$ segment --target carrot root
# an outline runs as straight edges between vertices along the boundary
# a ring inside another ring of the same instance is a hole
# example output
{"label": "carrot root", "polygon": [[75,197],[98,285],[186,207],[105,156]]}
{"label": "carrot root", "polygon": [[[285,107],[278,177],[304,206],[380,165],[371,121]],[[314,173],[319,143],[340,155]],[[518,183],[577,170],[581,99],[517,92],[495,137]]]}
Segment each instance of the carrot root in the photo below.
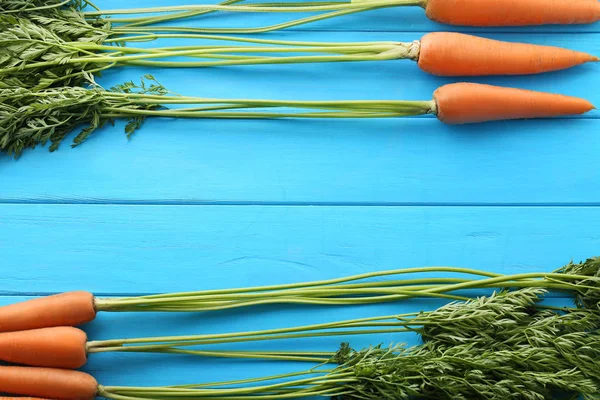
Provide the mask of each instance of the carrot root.
{"label": "carrot root", "polygon": [[473,123],[500,120],[552,117],[583,114],[595,108],[589,101],[579,98],[541,92],[471,83],[456,83],[442,86],[434,92],[434,99],[437,105],[437,116],[440,121],[449,124],[456,124]]}
{"label": "carrot root", "polygon": [[94,297],[90,292],[78,291],[59,294],[30,300],[6,306],[0,307],[0,332],[9,332],[58,326],[74,326],[88,322],[95,318],[96,312],[94,305]]}
{"label": "carrot root", "polygon": [[535,74],[565,69],[592,61],[597,61],[598,58],[586,53],[556,47],[519,43],[505,42],[458,33],[446,32],[433,32],[422,37],[418,62],[419,67],[424,71],[439,76],[472,76],[495,75],[520,75]]}
{"label": "carrot root", "polygon": [[0,392],[9,394],[31,396],[60,400],[91,400],[95,398],[98,388],[98,384],[92,376],[82,372],[62,369],[31,367],[0,366]]}
{"label": "carrot root", "polygon": [[86,346],[87,336],[82,330],[71,327],[54,327],[14,332],[0,333],[0,359],[7,362],[35,366],[75,369],[83,366],[87,361]]}
{"label": "carrot root", "polygon": [[530,26],[554,24],[588,24],[600,20],[600,3],[596,0],[428,0],[426,8],[426,16],[436,22],[453,25],[498,27],[505,26]]}
{"label": "carrot root", "polygon": [[46,399],[34,397],[1,397],[0,395],[0,400],[52,400],[50,399]]}

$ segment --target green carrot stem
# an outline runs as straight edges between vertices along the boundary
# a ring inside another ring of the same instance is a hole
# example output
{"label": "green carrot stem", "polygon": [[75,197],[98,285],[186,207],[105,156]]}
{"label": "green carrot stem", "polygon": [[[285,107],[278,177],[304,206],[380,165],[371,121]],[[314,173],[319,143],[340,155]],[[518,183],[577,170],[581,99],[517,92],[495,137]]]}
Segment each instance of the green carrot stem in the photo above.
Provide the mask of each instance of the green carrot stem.
{"label": "green carrot stem", "polygon": [[[175,297],[171,298],[145,299],[139,300],[134,298],[129,300],[121,300],[118,306],[134,306],[138,305],[147,306],[154,306],[152,305],[164,306],[186,304],[202,304],[206,302],[210,304],[217,304],[232,301],[264,299],[265,294],[246,293],[226,298],[220,297],[223,295],[205,296]],[[333,288],[325,290],[306,290],[300,293],[301,297],[314,298],[332,298],[354,295],[381,294],[393,294],[410,295],[417,290],[431,289],[439,287],[439,285],[430,285],[423,287],[417,286],[413,288],[406,289],[398,288],[355,288],[350,290]],[[279,293],[268,293],[268,297],[283,297],[295,294],[291,291],[286,291]],[[447,298],[447,295],[442,293],[432,293],[431,297]],[[365,296],[360,298],[367,298]]]}
{"label": "green carrot stem", "polygon": [[97,341],[87,343],[90,348],[102,348],[104,352],[144,352],[176,347],[219,344],[224,344],[261,341],[274,340],[281,340],[305,338],[360,335],[369,334],[399,333],[408,332],[413,332],[413,329],[401,328],[393,329],[373,329],[319,332],[279,334],[273,335],[222,338],[195,340],[167,343],[142,345],[120,346],[102,346],[101,340],[98,345]]}
{"label": "green carrot stem", "polygon": [[104,43],[117,43],[143,41],[150,41],[164,38],[171,39],[175,38],[196,39],[201,39],[227,41],[272,45],[295,46],[338,46],[342,44],[345,46],[354,46],[361,47],[365,45],[376,45],[387,46],[396,44],[399,42],[388,41],[366,42],[321,42],[299,41],[271,40],[232,36],[191,34],[178,33],[174,34],[161,34],[157,33],[145,34],[141,31],[139,36],[131,36],[116,38],[111,38],[104,40]]}
{"label": "green carrot stem", "polygon": [[[231,394],[248,394],[262,392],[278,388],[310,384],[325,379],[322,375],[314,377],[306,378],[260,386],[255,386],[232,388],[222,388],[218,389],[206,388],[194,388],[190,389],[173,387],[168,388],[164,387],[121,387],[117,386],[107,387],[103,387],[106,391],[126,394],[143,393],[149,393],[157,396],[178,394],[181,395],[189,394],[198,395],[219,395],[219,396]],[[342,372],[329,375],[326,379],[338,379],[347,378],[352,379],[353,372]]]}
{"label": "green carrot stem", "polygon": [[[109,57],[98,55],[88,58],[78,57],[69,61],[70,63],[89,62],[127,62],[137,60],[142,60],[182,56],[207,54],[214,53],[214,48],[205,49],[197,48],[187,50],[153,52],[149,54],[145,54],[115,57]],[[255,49],[262,53],[302,52],[310,52],[316,50],[312,47],[255,47]],[[236,47],[223,47],[219,49],[219,53],[246,53],[253,50],[247,46]],[[356,51],[357,46],[324,46],[322,51],[333,52]],[[390,46],[367,45],[360,50],[378,53],[390,50]],[[86,45],[81,49],[92,49],[100,46]]]}
{"label": "green carrot stem", "polygon": [[[215,10],[208,10],[204,11],[196,11],[192,14],[184,15],[180,15],[181,18],[183,18],[203,15],[215,12]],[[229,5],[238,3],[244,1],[242,0],[226,0],[218,4],[221,5]],[[178,19],[176,18],[169,18],[169,20]],[[101,11],[100,10],[96,8],[97,11]]]}
{"label": "green carrot stem", "polygon": [[[344,296],[371,294],[406,294],[412,291],[439,287],[439,285],[417,285],[398,288],[380,287],[350,288],[351,289],[332,287],[297,290],[287,290],[267,293],[269,297],[275,297],[296,296],[312,298],[332,298]],[[113,299],[119,302],[119,306],[145,305],[173,305],[203,303],[217,304],[232,301],[264,299],[265,293],[259,292],[257,293],[243,293],[235,295],[201,295],[167,298],[145,299]]]}
{"label": "green carrot stem", "polygon": [[[219,302],[207,301],[192,301],[179,303],[175,302],[174,305],[160,304],[144,305],[143,301],[136,305],[121,304],[118,299],[110,306],[100,300],[101,306],[105,311],[115,311],[119,312],[136,311],[156,312],[209,311],[223,310],[236,308],[270,304],[297,304],[330,305],[371,304],[403,300],[418,297],[437,297],[465,301],[470,297],[440,293],[453,291],[455,288],[438,285],[431,289],[415,289],[404,294],[372,296],[367,297],[341,298],[295,297],[260,298],[238,301],[223,301]],[[507,288],[541,287],[565,291],[573,291],[569,286],[554,284],[544,284],[540,280],[526,283],[506,283],[501,286]],[[470,289],[481,288],[494,288],[500,285],[487,284],[470,287]],[[585,287],[580,290],[592,287]]]}
{"label": "green carrot stem", "polygon": [[362,318],[333,322],[307,325],[288,328],[282,328],[257,331],[237,332],[225,334],[210,334],[186,336],[171,336],[147,338],[117,339],[101,341],[90,341],[87,348],[91,349],[100,347],[109,346],[155,342],[188,341],[195,341],[203,339],[224,338],[228,338],[245,336],[286,333],[343,327],[357,323],[371,322],[410,317],[415,317],[419,313],[408,313],[404,314]]}
{"label": "green carrot stem", "polygon": [[227,386],[260,382],[289,378],[308,375],[327,374],[335,372],[333,369],[321,369],[317,370],[313,368],[313,369],[297,372],[274,375],[256,378],[252,378],[239,380],[233,380],[216,382],[197,384],[191,384],[168,386],[164,386],[168,388],[172,387],[177,388],[200,388],[204,387]]}
{"label": "green carrot stem", "polygon": [[[489,277],[498,277],[504,275],[488,272],[465,268],[439,266],[432,267],[410,268],[365,273],[339,278],[299,283],[261,286],[245,288],[223,289],[217,289],[201,291],[158,294],[128,298],[106,299],[96,299],[96,305],[99,311],[118,307],[121,302],[131,300],[137,300],[163,298],[183,297],[196,295],[234,294],[248,292],[264,292],[276,290],[295,289],[323,286],[389,276],[394,275],[402,275],[416,273],[441,272],[446,272]],[[363,285],[359,283],[356,285]]]}
{"label": "green carrot stem", "polygon": [[225,61],[185,62],[186,61],[172,62],[148,61],[144,60],[136,61],[125,61],[124,63],[128,65],[150,67],[164,68],[168,67],[183,68],[213,67],[220,66],[264,65],[298,64],[307,63],[338,62],[380,61],[398,59],[397,55],[389,54],[385,55],[377,54],[372,55],[357,55],[319,56],[272,57],[256,58],[248,58]]}
{"label": "green carrot stem", "polygon": [[[177,46],[179,47],[174,47],[155,49],[149,49],[126,47],[121,47],[118,52],[113,52],[116,53],[139,54],[140,53],[163,53],[169,51],[176,51],[197,48],[202,49],[211,48],[217,50],[221,49],[221,46],[204,46],[200,47],[192,46]],[[238,59],[258,59],[266,57],[264,56],[236,55],[226,55],[211,53],[205,53],[197,55],[188,55],[188,57],[197,58],[215,58]],[[112,46],[95,46],[98,50],[115,49]],[[174,66],[178,65],[173,62]]]}
{"label": "green carrot stem", "polygon": [[267,26],[254,28],[202,28],[180,27],[158,26],[146,27],[142,26],[122,27],[113,29],[115,33],[126,34],[129,32],[169,32],[211,34],[247,34],[264,33],[288,28],[333,18],[341,16],[348,15],[362,11],[373,10],[378,7],[376,7],[354,10],[346,10],[331,12],[304,18],[297,19],[292,21]]}
{"label": "green carrot stem", "polygon": [[[484,279],[475,281],[441,286],[437,288],[429,289],[425,290],[426,293],[440,293],[452,290],[452,291],[464,289],[478,288],[482,285],[495,285],[507,282],[512,280],[541,278],[546,279],[557,279],[562,281],[567,280],[582,280],[600,282],[600,277],[593,277],[581,275],[558,273],[523,273],[521,274],[517,274]],[[544,281],[540,281],[538,285],[532,284],[532,287],[545,287]]]}
{"label": "green carrot stem", "polygon": [[[136,299],[124,300],[117,298],[111,301],[119,302],[119,306],[146,306],[151,304],[154,306],[160,305],[181,307],[198,306],[205,304],[210,305],[229,304],[229,302],[242,302],[246,300],[253,300],[265,298],[265,292],[251,292],[232,295],[200,295],[180,297],[171,297],[159,298],[149,301],[144,299],[136,301]],[[346,288],[341,285],[320,287],[313,289],[291,289],[267,293],[269,297],[285,297],[290,295],[308,298],[334,298],[340,296],[353,296],[358,294],[379,293],[399,293],[397,288],[390,288],[393,284],[382,287],[373,287],[378,283],[374,282],[370,284],[366,283],[364,288],[359,284]],[[398,285],[404,292],[409,291],[421,290],[440,287],[440,284],[423,285],[403,286],[401,280]],[[536,286],[539,281],[533,281],[527,282],[521,281],[519,282],[509,282],[503,285],[505,288],[520,288]],[[563,290],[569,289],[561,284],[548,283],[544,286],[548,289]],[[461,279],[441,279],[442,281],[456,283],[467,282],[467,280]],[[492,285],[491,288],[496,287]]]}
{"label": "green carrot stem", "polygon": [[[387,109],[422,109],[427,110],[433,105],[432,101],[379,100],[349,100],[315,101],[248,99],[204,98],[179,96],[150,95],[130,93],[107,92],[102,95],[108,99],[124,99],[132,103],[149,104],[239,104],[258,108],[267,106],[272,107],[304,108],[319,109],[362,109],[366,107],[384,107]],[[54,96],[51,92],[48,96]]]}
{"label": "green carrot stem", "polygon": [[[251,359],[274,360],[287,361],[308,362],[327,363],[334,354],[333,352],[329,357],[322,357],[306,355],[295,355],[292,353],[287,354],[282,352],[279,354],[264,352],[250,352],[246,351],[242,352],[226,351],[219,351],[193,350],[173,348],[165,348],[163,349],[153,350],[147,351],[155,353],[176,354],[190,355],[206,357],[228,358],[245,359]],[[93,349],[90,353],[105,352],[101,349]],[[139,350],[140,353],[145,351]]]}
{"label": "green carrot stem", "polygon": [[[457,322],[470,319],[470,315],[459,317],[446,318],[436,317],[435,321],[428,320],[426,314],[420,317],[420,314],[412,313],[408,314],[363,318],[351,320],[294,327],[257,331],[186,336],[122,339],[88,342],[88,352],[125,351],[154,351],[158,349],[205,344],[228,343],[243,341],[253,341],[275,339],[283,339],[305,337],[340,335],[349,335],[370,333],[415,331],[419,329],[410,326],[421,326],[434,325],[447,322]],[[314,331],[328,329],[343,329],[365,327],[373,328],[391,326],[403,329],[383,330],[354,330],[322,332],[313,333]],[[392,319],[396,322],[379,322]],[[129,345],[139,345],[143,345],[127,347]]]}
{"label": "green carrot stem", "polygon": [[351,112],[336,111],[322,112],[303,112],[301,113],[287,112],[205,112],[191,113],[183,111],[171,110],[149,110],[129,109],[106,107],[107,116],[112,117],[125,117],[133,115],[162,117],[181,118],[199,118],[222,119],[270,119],[293,118],[339,118],[348,119],[353,118],[357,119],[364,118],[390,118],[421,115],[427,113],[422,111],[412,112],[361,112],[357,111]]}
{"label": "green carrot stem", "polygon": [[[438,284],[443,283],[459,283],[471,281],[470,280],[459,278],[425,278],[419,279],[395,280],[333,285],[319,286],[312,288],[302,288],[279,290],[269,292],[269,296],[280,296],[292,294],[308,294],[312,297],[316,293],[323,293],[342,291],[346,291],[350,294],[352,289],[385,288],[385,287],[398,286],[406,290],[434,287]],[[182,296],[171,296],[157,295],[143,296],[131,298],[112,298],[111,301],[116,302],[127,302],[135,299],[142,300],[148,298],[162,299],[167,302],[171,302],[178,298],[192,299],[197,300],[207,299],[216,300],[233,300],[241,298],[246,298],[263,297],[265,293],[260,291],[254,292],[250,289],[248,293],[226,294],[204,294],[204,292],[192,292],[186,293]]]}
{"label": "green carrot stem", "polygon": [[[365,45],[364,47],[352,46],[292,47],[278,47],[274,48],[258,47],[229,47],[207,46],[201,47],[189,46],[187,50],[170,50],[154,49],[122,48],[111,53],[92,54],[87,57],[74,57],[64,61],[59,61],[61,65],[66,64],[104,63],[142,66],[183,68],[240,65],[288,64],[293,63],[341,62],[360,61],[378,61],[400,59],[409,57],[407,48],[400,45]],[[342,54],[334,55],[276,56],[278,57],[252,56],[248,55],[235,57],[224,53],[293,53],[295,52],[340,53]],[[0,74],[4,75],[23,70],[50,67],[59,63],[48,60],[0,70]],[[182,56],[201,58],[214,58],[229,59],[225,61],[203,61],[197,62],[175,61],[153,61],[153,59],[179,57]],[[93,49],[100,51],[109,49],[114,51],[115,47],[89,44],[84,44],[79,47],[87,51]],[[131,53],[136,55],[123,55],[123,53]]]}
{"label": "green carrot stem", "polygon": [[[423,1],[407,0],[389,0],[387,1],[382,1],[356,2],[346,1],[334,2],[324,5],[313,5],[309,2],[303,2],[296,6],[274,7],[268,3],[254,3],[253,6],[241,5],[195,5],[173,6],[143,8],[121,9],[105,10],[84,12],[85,17],[93,17],[111,15],[133,14],[156,13],[170,13],[178,11],[217,11],[240,12],[304,12],[331,11],[343,9],[361,9],[367,7],[374,7],[381,6],[388,7],[421,5]],[[119,22],[117,18],[110,21]]]}
{"label": "green carrot stem", "polygon": [[197,45],[177,46],[154,48],[118,47],[88,43],[76,46],[81,49],[90,49],[96,51],[115,51],[133,53],[166,53],[170,56],[172,52],[178,52],[189,51],[191,54],[179,53],[172,53],[173,56],[202,54],[217,50],[220,52],[239,52],[246,53],[250,52],[261,53],[272,52],[276,53],[285,52],[316,52],[331,53],[354,54],[360,52],[366,52],[379,53],[403,46],[409,46],[410,43],[397,42],[395,43],[382,43],[376,42],[360,44],[348,44],[341,42],[334,46],[333,44],[325,45],[320,45],[317,43],[310,45],[303,45],[291,42],[289,45],[284,46],[280,45],[260,46],[241,46],[207,45],[201,46]]}
{"label": "green carrot stem", "polygon": [[[195,17],[209,13],[221,11],[228,11],[220,7],[217,9],[208,4],[209,9],[193,9],[182,11],[175,10],[155,16],[132,17],[118,18],[110,18],[111,22],[122,24],[127,24],[124,26],[135,26],[155,24],[176,20],[182,20]],[[333,6],[349,4],[345,2],[286,2],[284,3],[255,3],[245,4],[241,6],[250,8],[261,9],[267,6],[271,8],[275,8],[280,12],[283,8],[296,7],[305,7],[308,5],[312,7],[323,6]],[[227,6],[232,4],[219,3],[217,6]],[[128,12],[124,12],[123,14],[128,14]],[[240,3],[236,1],[235,3]]]}
{"label": "green carrot stem", "polygon": [[[319,300],[315,300],[300,298],[294,298],[290,299],[282,298],[243,302],[242,305],[251,305],[289,302],[293,303],[316,304],[364,304],[376,302],[382,302],[438,294],[464,289],[491,288],[500,286],[509,287],[541,287],[567,291],[572,291],[572,287],[565,284],[549,283],[542,280],[533,280],[526,282],[509,282],[513,280],[536,278],[552,277],[571,280],[581,280],[588,279],[597,280],[600,278],[592,278],[578,275],[556,274],[531,273],[470,281],[456,284],[444,285],[440,285],[421,290],[417,289],[409,291],[402,295],[388,295],[373,297],[366,297]],[[241,306],[235,303],[226,306],[211,308],[202,308],[206,310],[213,309],[225,309]],[[452,298],[460,300],[466,299],[465,297],[457,296],[452,296]],[[580,285],[580,289],[594,289],[590,286],[581,287]],[[116,308],[122,308],[119,304],[115,303]],[[100,307],[106,307],[103,303]],[[131,300],[137,300],[136,297]]]}
{"label": "green carrot stem", "polygon": [[[192,394],[190,396],[186,396],[187,399],[218,400],[274,400],[296,398],[302,398],[316,396],[333,395],[333,393],[339,393],[331,390],[309,390],[295,391],[285,394],[234,395],[222,396],[214,394],[210,395]],[[160,392],[156,392],[150,393],[145,396],[135,395],[136,397],[119,395],[105,392],[102,396],[103,397],[119,400],[142,400],[149,399],[156,400],[159,395],[159,398],[172,400],[181,396],[174,397]]]}
{"label": "green carrot stem", "polygon": [[103,305],[104,311],[122,312],[135,311],[145,311],[149,312],[162,311],[180,312],[183,311],[211,311],[224,310],[242,307],[273,304],[294,304],[317,305],[331,305],[372,304],[402,300],[417,297],[430,297],[464,301],[469,299],[468,297],[448,294],[444,293],[436,293],[416,291],[400,295],[386,295],[350,298],[322,298],[300,297],[289,297],[269,298],[241,301],[227,301],[215,303],[213,302],[202,302],[185,304],[178,306],[176,302],[173,306],[160,304],[144,306],[143,304],[130,306],[119,304],[113,308]]}

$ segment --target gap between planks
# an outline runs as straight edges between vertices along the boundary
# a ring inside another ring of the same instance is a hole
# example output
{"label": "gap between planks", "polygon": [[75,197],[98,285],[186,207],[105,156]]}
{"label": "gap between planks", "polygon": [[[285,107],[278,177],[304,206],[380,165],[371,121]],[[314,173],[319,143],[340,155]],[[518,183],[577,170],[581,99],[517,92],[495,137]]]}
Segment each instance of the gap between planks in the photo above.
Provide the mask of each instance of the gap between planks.
{"label": "gap between planks", "polygon": [[511,208],[573,208],[582,207],[593,208],[600,207],[600,202],[479,202],[362,202],[324,201],[320,202],[302,201],[230,201],[174,200],[167,199],[159,200],[130,200],[108,199],[55,199],[51,200],[43,199],[0,199],[0,206],[20,205],[71,206],[170,206],[210,206],[291,207],[488,207]]}

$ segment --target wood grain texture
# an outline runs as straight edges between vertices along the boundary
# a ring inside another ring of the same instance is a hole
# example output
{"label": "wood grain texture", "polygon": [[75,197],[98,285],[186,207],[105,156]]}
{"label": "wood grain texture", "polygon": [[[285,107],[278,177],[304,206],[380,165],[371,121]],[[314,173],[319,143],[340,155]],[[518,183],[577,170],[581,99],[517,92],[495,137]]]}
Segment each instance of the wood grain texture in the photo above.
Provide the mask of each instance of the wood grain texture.
{"label": "wood grain texture", "polygon": [[169,206],[20,205],[0,205],[0,252],[3,256],[1,275],[2,292],[7,294],[46,293],[74,290],[87,290],[100,294],[150,293],[261,285],[330,278],[377,270],[432,265],[451,265],[508,273],[554,270],[572,259],[577,261],[597,254],[600,238],[595,222],[600,216],[599,207],[409,207]]}
{"label": "wood grain texture", "polygon": [[119,128],[104,130],[83,146],[74,150],[66,148],[52,155],[43,149],[26,154],[17,163],[5,158],[0,161],[0,169],[3,173],[0,198],[2,202],[99,203],[171,203],[326,204],[489,203],[493,204],[552,203],[597,203],[600,193],[600,187],[591,183],[598,181],[600,172],[595,166],[596,150],[600,145],[600,120],[529,121],[514,125],[502,123],[463,127],[445,127],[435,121],[415,120],[406,121],[342,121],[305,124],[295,121],[226,122],[170,121],[150,121],[129,144]]}

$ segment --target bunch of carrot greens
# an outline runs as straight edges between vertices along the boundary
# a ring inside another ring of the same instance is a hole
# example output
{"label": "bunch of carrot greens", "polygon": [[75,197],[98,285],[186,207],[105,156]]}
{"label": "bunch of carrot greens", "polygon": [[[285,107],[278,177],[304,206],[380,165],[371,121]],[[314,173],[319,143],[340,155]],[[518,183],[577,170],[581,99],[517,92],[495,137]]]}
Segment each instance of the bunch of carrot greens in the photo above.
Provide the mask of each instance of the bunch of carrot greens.
{"label": "bunch of carrot greens", "polygon": [[[432,114],[443,122],[452,124],[471,123],[503,119],[550,117],[586,113],[595,107],[584,99],[515,89],[464,83],[442,86],[433,94],[433,99],[418,101],[381,100],[373,101],[298,101],[243,99],[212,99],[175,95],[156,82],[136,84],[129,82],[107,90],[96,84],[94,77],[107,69],[119,66],[193,67],[357,61],[414,60],[423,71],[436,75],[457,76],[534,74],[567,68],[599,59],[588,54],[554,47],[502,42],[462,34],[445,32],[431,33],[414,42],[300,42],[208,35],[177,28],[164,27],[160,22],[183,19],[217,11],[287,11],[307,7],[341,7],[353,12],[383,6],[363,1],[356,3],[334,2],[319,5],[295,4],[290,8],[283,4],[235,6],[231,0],[220,6],[165,7],[143,10],[119,10],[118,13],[158,12],[163,14],[129,19],[104,17],[118,12],[83,11],[90,4],[84,1],[56,1],[12,0],[0,4],[0,151],[18,157],[24,149],[50,143],[50,151],[56,150],[63,139],[80,124],[88,125],[75,139],[73,146],[79,145],[97,128],[118,118],[130,119],[126,131],[128,137],[149,117],[208,118],[381,118],[414,116]],[[160,40],[164,38],[204,40],[212,44],[147,48],[134,46],[136,42]],[[580,13],[579,7],[589,8],[592,2],[582,0],[576,4],[552,2],[562,16],[571,8],[573,13]],[[403,0],[385,6],[410,5],[409,1]],[[430,0],[428,7],[439,3]],[[486,0],[503,7],[498,1]]]}
{"label": "bunch of carrot greens", "polygon": [[[558,310],[537,304],[546,290],[537,288],[525,288],[512,291],[501,291],[490,296],[450,303],[434,311],[378,318],[368,318],[320,325],[266,331],[196,336],[125,339],[85,342],[85,334],[73,327],[48,328],[0,335],[0,352],[3,358],[23,364],[42,365],[37,367],[0,367],[0,390],[25,395],[78,400],[99,397],[115,399],[166,399],[177,398],[270,399],[299,398],[316,395],[355,399],[507,399],[554,399],[564,395],[594,399],[600,390],[600,371],[598,367],[600,352],[600,312],[594,308],[566,308]],[[120,387],[99,385],[92,376],[76,371],[69,371],[65,361],[84,362],[89,354],[103,351],[148,352],[216,357],[259,358],[317,363],[314,367],[300,372],[228,382],[191,384],[163,387]],[[203,350],[204,346],[213,344],[341,335],[379,333],[381,326],[395,327],[394,332],[410,331],[420,333],[425,343],[408,348],[399,345],[377,346],[354,351],[346,342],[336,352],[258,352]],[[296,332],[292,336],[281,332]]]}
{"label": "bunch of carrot greens", "polygon": [[[81,373],[68,374],[61,369],[82,367],[90,354],[102,352],[150,352],[215,357],[250,358],[340,364],[331,370],[311,369],[285,384],[272,383],[250,388],[244,386],[224,389],[206,384],[164,388],[130,388],[98,387],[92,377],[85,378],[87,390],[109,398],[170,398],[181,392],[192,398],[255,396],[303,397],[308,394],[343,394],[352,399],[355,387],[385,380],[391,373],[401,394],[393,392],[383,397],[392,399],[417,398],[468,398],[473,385],[491,385],[487,390],[497,391],[498,400],[517,384],[507,378],[506,371],[510,370],[516,383],[521,379],[530,383],[532,393],[522,390],[513,399],[551,399],[556,390],[592,395],[598,391],[598,325],[600,321],[600,258],[591,258],[581,263],[569,263],[555,272],[503,275],[452,267],[431,267],[377,272],[322,281],[250,288],[153,295],[119,299],[96,299],[88,292],[75,292],[41,298],[0,308],[0,360],[39,367],[37,368],[12,367],[0,368],[0,391],[10,388],[11,377],[29,382],[20,394],[53,397],[37,385],[39,368],[61,368],[45,373],[55,389],[70,391],[70,378],[56,375],[66,374],[81,382]],[[92,320],[98,311],[133,312],[137,311],[182,312],[207,311],[274,303],[327,304],[365,304],[431,296],[456,300],[436,311],[365,318],[311,325],[260,331],[199,335],[88,341],[86,334],[73,326]],[[281,351],[227,351],[211,349],[211,345],[330,336],[340,336],[403,332],[418,332],[426,344],[407,349],[396,346],[355,351],[345,345],[339,352]],[[548,289],[571,293],[578,308],[556,309],[537,304]],[[455,273],[458,277],[363,281],[367,279],[419,273],[440,273]],[[465,290],[476,289],[505,288],[490,297],[470,298]],[[373,363],[389,369],[384,375],[371,371],[368,379],[361,375],[366,367]],[[449,389],[444,386],[449,384],[457,393],[445,397],[438,394]],[[265,382],[283,377],[267,377],[240,383]],[[417,372],[438,368],[435,376],[431,370],[426,380]],[[384,394],[369,386],[374,398]],[[457,386],[459,379],[467,379],[465,387]],[[449,370],[439,367],[449,362],[453,367]],[[73,398],[60,391],[59,398]],[[313,379],[302,375],[318,374]],[[547,361],[564,359],[564,363]]]}

